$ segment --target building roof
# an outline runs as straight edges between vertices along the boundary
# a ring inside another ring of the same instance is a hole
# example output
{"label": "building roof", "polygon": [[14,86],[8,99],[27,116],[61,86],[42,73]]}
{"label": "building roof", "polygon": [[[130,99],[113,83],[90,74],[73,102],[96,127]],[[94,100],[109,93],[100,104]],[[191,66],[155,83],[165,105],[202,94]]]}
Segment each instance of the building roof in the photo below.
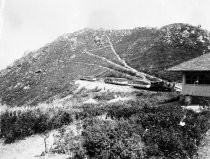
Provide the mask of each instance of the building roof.
{"label": "building roof", "polygon": [[182,63],[173,67],[168,69],[170,71],[210,71],[210,53],[206,54],[205,54],[196,58],[190,60]]}

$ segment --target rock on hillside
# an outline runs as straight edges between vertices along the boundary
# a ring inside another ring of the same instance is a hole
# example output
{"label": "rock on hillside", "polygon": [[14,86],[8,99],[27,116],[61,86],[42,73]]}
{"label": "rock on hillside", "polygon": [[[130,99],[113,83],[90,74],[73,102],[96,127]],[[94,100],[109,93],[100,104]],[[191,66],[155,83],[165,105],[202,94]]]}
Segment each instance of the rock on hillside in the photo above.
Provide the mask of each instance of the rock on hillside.
{"label": "rock on hillside", "polygon": [[99,65],[97,60],[84,54],[85,51],[89,51],[93,54],[101,56],[106,58],[117,64],[121,65],[121,62],[113,54],[109,45],[106,35],[110,37],[111,41],[120,57],[126,61],[129,65],[138,70],[166,79],[177,80],[179,77],[166,71],[167,68],[200,55],[209,51],[209,33],[201,28],[185,24],[170,24],[159,29],[155,28],[137,28],[130,30],[101,30],[86,29],[61,36],[54,41],[35,51],[29,53],[0,72],[0,97],[2,102],[8,105],[22,105],[26,104],[30,105],[34,105],[40,102],[46,101],[55,96],[63,97],[71,93],[74,88],[72,80],[80,78],[83,76],[116,76],[117,73]]}

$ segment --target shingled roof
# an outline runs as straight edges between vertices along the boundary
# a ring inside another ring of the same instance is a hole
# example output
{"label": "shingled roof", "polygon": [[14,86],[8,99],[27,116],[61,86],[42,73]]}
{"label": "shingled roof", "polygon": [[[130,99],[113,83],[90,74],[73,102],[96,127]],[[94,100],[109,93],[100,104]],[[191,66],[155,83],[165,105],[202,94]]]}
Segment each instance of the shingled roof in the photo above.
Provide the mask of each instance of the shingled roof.
{"label": "shingled roof", "polygon": [[210,53],[208,53],[193,59],[180,64],[168,69],[170,71],[210,71]]}

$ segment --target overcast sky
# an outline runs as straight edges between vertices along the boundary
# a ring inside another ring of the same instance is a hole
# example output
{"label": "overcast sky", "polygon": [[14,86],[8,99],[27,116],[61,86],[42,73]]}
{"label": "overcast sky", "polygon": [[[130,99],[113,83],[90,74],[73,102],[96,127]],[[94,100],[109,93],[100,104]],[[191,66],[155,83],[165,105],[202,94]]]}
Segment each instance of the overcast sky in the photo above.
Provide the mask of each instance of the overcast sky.
{"label": "overcast sky", "polygon": [[65,33],[69,33],[86,27],[97,28],[107,28],[111,29],[130,28],[145,26],[156,27],[160,27],[172,23],[180,22],[183,23],[188,23],[194,25],[201,25],[202,28],[210,30],[210,0],[0,0],[0,69],[4,68],[15,60],[23,55],[25,51],[35,50],[54,40],[57,37]]}

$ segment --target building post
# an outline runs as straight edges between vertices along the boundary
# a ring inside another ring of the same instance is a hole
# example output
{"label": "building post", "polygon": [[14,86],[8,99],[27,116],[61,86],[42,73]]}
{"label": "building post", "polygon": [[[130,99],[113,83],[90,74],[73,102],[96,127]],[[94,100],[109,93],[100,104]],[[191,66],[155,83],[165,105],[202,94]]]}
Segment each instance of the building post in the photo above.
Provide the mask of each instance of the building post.
{"label": "building post", "polygon": [[182,83],[185,84],[186,84],[186,76],[185,72],[182,72]]}

